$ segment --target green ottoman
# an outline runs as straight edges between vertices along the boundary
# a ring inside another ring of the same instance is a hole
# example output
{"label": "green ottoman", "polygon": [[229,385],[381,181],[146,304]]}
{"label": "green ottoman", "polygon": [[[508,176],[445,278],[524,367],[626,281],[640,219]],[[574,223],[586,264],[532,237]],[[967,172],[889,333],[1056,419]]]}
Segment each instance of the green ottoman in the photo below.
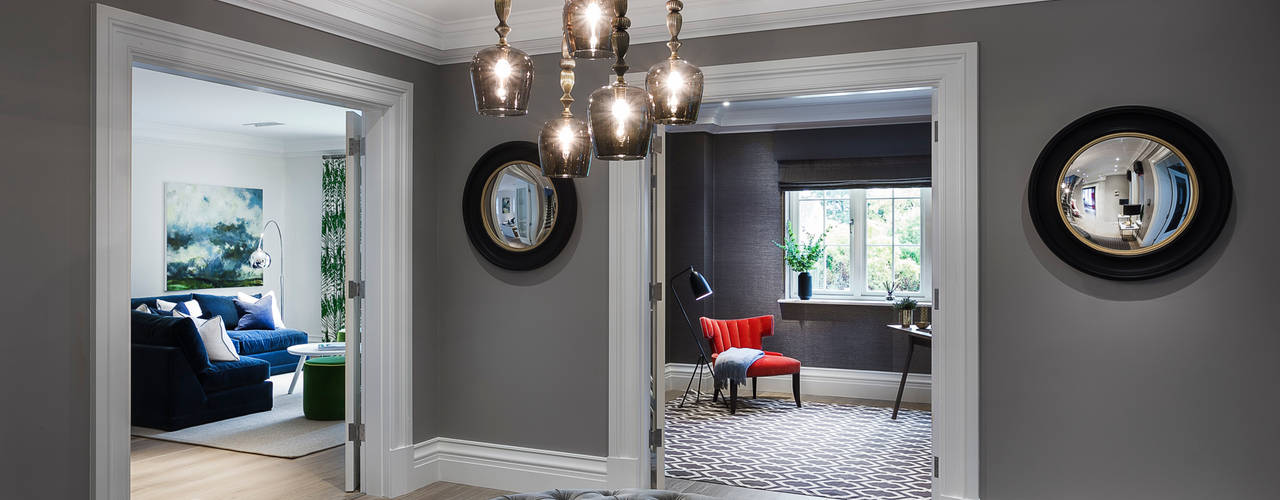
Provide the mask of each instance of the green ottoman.
{"label": "green ottoman", "polygon": [[304,364],[303,379],[303,410],[305,418],[315,420],[341,420],[345,418],[345,356],[331,356],[308,359]]}

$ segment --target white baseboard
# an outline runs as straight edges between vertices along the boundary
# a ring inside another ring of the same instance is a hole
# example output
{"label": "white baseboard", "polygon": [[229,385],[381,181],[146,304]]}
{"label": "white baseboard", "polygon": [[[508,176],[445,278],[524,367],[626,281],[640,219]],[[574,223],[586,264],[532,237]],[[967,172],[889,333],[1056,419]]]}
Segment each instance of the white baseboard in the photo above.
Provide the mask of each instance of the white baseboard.
{"label": "white baseboard", "polygon": [[[872,399],[891,401],[895,399],[902,373],[807,367],[801,367],[801,396],[827,396]],[[903,396],[903,402],[926,403],[931,402],[931,375],[921,374],[909,374]],[[666,389],[683,391],[694,370],[694,364],[668,363],[665,371]],[[777,392],[790,394],[792,390],[790,377],[777,376],[758,378],[759,392]],[[713,386],[711,378],[704,369],[703,392],[709,394]]]}
{"label": "white baseboard", "polygon": [[579,454],[478,442],[449,438],[435,438],[414,446],[412,473],[410,477],[413,490],[438,481],[445,481],[510,491],[525,492],[562,488],[598,489],[608,487],[607,458]]}

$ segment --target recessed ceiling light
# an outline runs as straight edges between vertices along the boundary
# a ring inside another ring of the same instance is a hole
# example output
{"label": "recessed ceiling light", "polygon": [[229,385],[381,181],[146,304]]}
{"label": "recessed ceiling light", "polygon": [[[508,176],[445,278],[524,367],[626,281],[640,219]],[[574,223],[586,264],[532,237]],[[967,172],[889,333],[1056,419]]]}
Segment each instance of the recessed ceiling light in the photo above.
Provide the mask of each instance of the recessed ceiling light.
{"label": "recessed ceiling light", "polygon": [[731,104],[731,102],[729,101],[723,101],[722,104],[723,107],[729,107]]}
{"label": "recessed ceiling light", "polygon": [[251,126],[257,128],[265,127],[280,126],[285,125],[284,123],[272,121],[267,121],[263,122],[258,122],[246,123],[242,126]]}

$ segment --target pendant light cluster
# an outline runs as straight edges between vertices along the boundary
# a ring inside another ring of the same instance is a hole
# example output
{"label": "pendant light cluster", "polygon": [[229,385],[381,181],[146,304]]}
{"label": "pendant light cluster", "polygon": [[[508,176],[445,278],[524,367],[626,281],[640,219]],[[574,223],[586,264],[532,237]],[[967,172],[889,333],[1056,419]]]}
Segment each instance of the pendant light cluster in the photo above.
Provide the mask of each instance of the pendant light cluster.
{"label": "pendant light cluster", "polygon": [[[650,68],[646,77],[646,89],[630,85],[625,80],[628,65],[626,57],[630,42],[627,0],[566,0],[563,12],[563,37],[561,47],[560,78],[563,110],[559,117],[546,122],[541,131],[538,143],[544,176],[565,178],[587,177],[592,156],[605,160],[637,160],[647,157],[654,124],[683,125],[695,123],[701,103],[704,77],[700,69],[679,57],[683,2],[679,0],[666,0],[670,56]],[[495,0],[495,10],[499,18],[497,46],[482,49],[473,59],[470,68],[477,112],[492,116],[517,116],[526,114],[533,77],[533,65],[527,54],[509,45],[505,39],[510,30],[506,20],[510,12],[510,0]],[[575,59],[602,59],[614,56],[613,82],[591,93],[586,123],[572,115]]]}

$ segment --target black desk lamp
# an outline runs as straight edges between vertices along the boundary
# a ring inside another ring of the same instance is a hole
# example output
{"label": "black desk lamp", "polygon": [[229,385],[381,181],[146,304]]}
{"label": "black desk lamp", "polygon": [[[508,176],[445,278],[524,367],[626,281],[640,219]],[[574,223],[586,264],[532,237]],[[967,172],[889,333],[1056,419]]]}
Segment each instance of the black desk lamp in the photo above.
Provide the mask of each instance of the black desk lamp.
{"label": "black desk lamp", "polygon": [[694,328],[675,286],[675,280],[682,274],[689,274],[690,288],[696,302],[712,295],[713,291],[704,276],[691,265],[670,277],[669,282],[672,290],[672,294],[686,321],[689,331],[700,354],[695,370],[691,377],[679,406],[682,407],[692,386],[694,378],[698,378],[698,390],[695,394],[695,404],[699,401],[701,386],[701,368],[706,367],[714,378],[714,369],[703,345],[704,341]]}

